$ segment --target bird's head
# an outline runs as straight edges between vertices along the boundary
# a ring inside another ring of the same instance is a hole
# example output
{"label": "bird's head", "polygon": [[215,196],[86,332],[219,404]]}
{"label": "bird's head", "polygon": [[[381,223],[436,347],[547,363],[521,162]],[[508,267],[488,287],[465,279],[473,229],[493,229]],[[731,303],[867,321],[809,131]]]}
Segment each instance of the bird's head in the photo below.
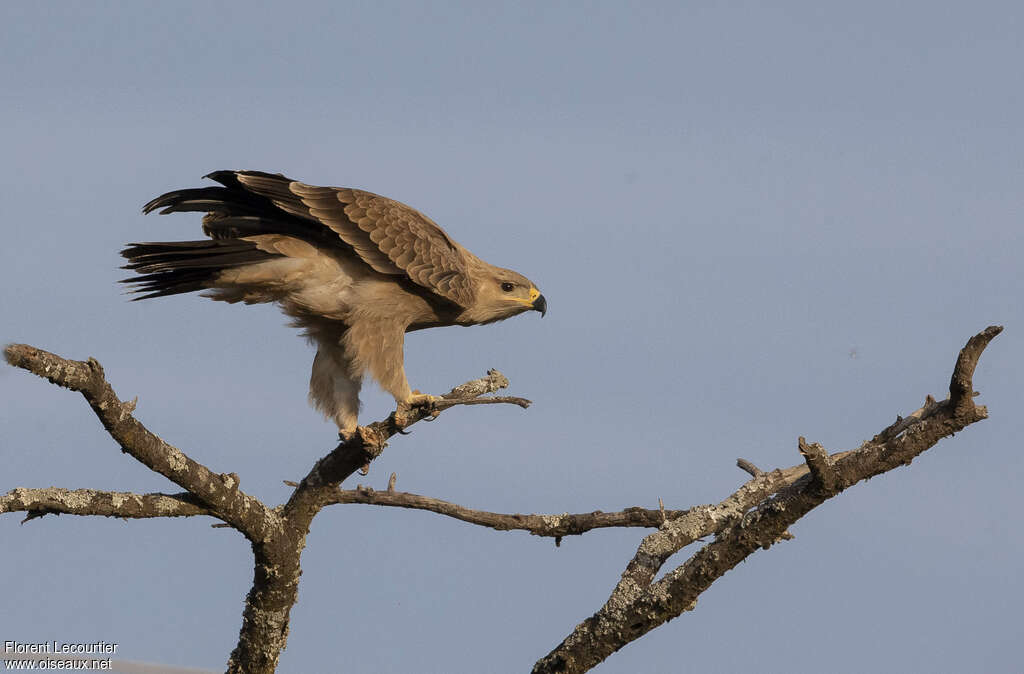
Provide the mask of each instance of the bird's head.
{"label": "bird's head", "polygon": [[529,279],[514,271],[493,267],[480,276],[481,280],[477,286],[473,305],[464,312],[463,317],[467,323],[480,324],[489,323],[505,319],[530,310],[539,311],[543,316],[547,309],[546,299]]}

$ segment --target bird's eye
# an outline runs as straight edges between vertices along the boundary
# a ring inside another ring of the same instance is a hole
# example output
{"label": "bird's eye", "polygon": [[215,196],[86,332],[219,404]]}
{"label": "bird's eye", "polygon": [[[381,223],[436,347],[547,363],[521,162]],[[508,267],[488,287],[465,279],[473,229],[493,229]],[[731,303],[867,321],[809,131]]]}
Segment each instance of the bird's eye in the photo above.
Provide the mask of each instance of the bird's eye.
{"label": "bird's eye", "polygon": [[510,292],[515,289],[515,284],[508,282],[503,282],[501,285],[501,289],[505,292]]}

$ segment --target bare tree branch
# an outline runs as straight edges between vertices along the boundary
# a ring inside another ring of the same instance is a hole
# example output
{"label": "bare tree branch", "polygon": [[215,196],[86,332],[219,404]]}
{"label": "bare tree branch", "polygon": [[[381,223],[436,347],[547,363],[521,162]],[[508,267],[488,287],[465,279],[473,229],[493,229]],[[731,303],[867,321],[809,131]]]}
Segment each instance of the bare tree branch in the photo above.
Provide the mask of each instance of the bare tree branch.
{"label": "bare tree branch", "polygon": [[[365,488],[339,490],[340,482],[378,457],[391,437],[423,419],[437,417],[443,410],[459,405],[507,403],[527,407],[530,401],[511,397],[480,397],[508,386],[508,380],[495,370],[425,404],[399,408],[385,420],[361,427],[313,466],[284,505],[272,509],[240,490],[235,474],[216,474],[150,432],[133,415],[135,404],[120,401],[95,360],[71,361],[27,345],[10,345],[4,350],[8,362],[82,394],[123,451],[188,490],[182,494],[137,494],[79,489],[15,489],[0,498],[0,512],[27,512],[29,519],[51,513],[129,517],[215,516],[251,539],[254,556],[254,582],[246,601],[239,641],[228,662],[228,672],[273,673],[288,636],[290,610],[297,598],[301,555],[313,517],[330,504],[360,503],[426,510],[499,530],[517,529],[557,539],[597,528],[627,526],[657,527],[657,531],[645,536],[604,606],[582,623],[554,650],[535,665],[534,672],[584,672],[632,640],[695,606],[697,597],[727,571],[758,549],[792,537],[787,528],[811,509],[859,481],[907,463],[944,437],[988,416],[984,407],[975,406],[972,376],[981,352],[1002,328],[991,327],[971,339],[959,355],[951,380],[949,399],[937,403],[930,395],[920,409],[895,421],[857,449],[830,455],[821,445],[798,439],[803,464],[766,472],[742,458],[736,463],[752,477],[721,503],[674,510],[631,508],[618,512],[551,515],[504,514],[475,510],[429,497],[395,491],[393,473],[384,493]],[[655,576],[674,553],[710,534],[717,537],[655,583]]]}
{"label": "bare tree branch", "polygon": [[525,409],[530,406],[531,401],[523,398],[507,396],[491,397],[475,399],[466,398],[458,399],[447,399],[443,398],[433,404],[433,408],[439,411],[458,405],[510,404],[514,404]]}
{"label": "bare tree branch", "polygon": [[683,548],[705,536],[715,533],[740,520],[751,507],[772,495],[787,483],[787,475],[782,471],[777,470],[770,473],[761,473],[743,485],[735,492],[717,505],[700,506],[692,509],[684,516],[667,522],[658,531],[646,536],[640,545],[635,556],[630,561],[605,606],[614,605],[648,586],[667,559]]}
{"label": "bare tree branch", "polygon": [[122,402],[105,379],[103,368],[92,357],[85,362],[69,360],[25,344],[10,344],[3,351],[8,363],[44,378],[55,384],[81,393],[108,432],[124,451],[154,471],[160,473],[192,494],[216,516],[228,523],[252,540],[262,538],[267,520],[275,517],[259,500],[240,491],[237,474],[216,474],[151,432],[133,416],[135,402]]}
{"label": "bare tree branch", "polygon": [[786,536],[789,527],[809,511],[857,482],[906,464],[944,438],[988,416],[986,407],[974,405],[972,376],[983,349],[1003,328],[993,325],[970,339],[959,355],[951,379],[949,399],[936,403],[929,397],[924,406],[909,417],[916,421],[906,424],[902,418],[854,451],[829,456],[820,445],[809,445],[801,438],[800,448],[805,458],[805,465],[754,477],[740,491],[760,479],[772,481],[767,493],[784,484],[771,497],[762,499],[751,512],[732,519],[713,541],[655,583],[652,579],[681,541],[694,540],[678,526],[685,518],[667,522],[662,530],[645,537],[608,601],[592,616],[578,625],[557,647],[534,665],[534,673],[587,671],[614,652],[658,626],[695,607],[698,596],[725,573],[759,549],[765,549]]}
{"label": "bare tree branch", "polygon": [[753,477],[757,477],[764,472],[750,461],[739,457],[736,462],[736,466],[745,471]]}
{"label": "bare tree branch", "polygon": [[194,516],[211,514],[196,497],[188,493],[170,494],[157,493],[139,494],[127,492],[114,492],[85,489],[72,490],[54,487],[35,489],[17,488],[0,497],[0,513],[17,512],[28,512],[25,521],[48,514],[64,514],[129,518],[148,518]]}
{"label": "bare tree branch", "polygon": [[609,513],[598,511],[576,514],[505,514],[476,510],[438,499],[406,492],[380,491],[360,486],[353,490],[337,490],[326,504],[368,504],[430,511],[466,522],[502,531],[513,530],[522,530],[538,536],[561,538],[565,536],[582,534],[593,529],[615,527],[641,527],[658,528],[666,519],[670,520],[688,514],[688,510],[670,510],[631,508]]}

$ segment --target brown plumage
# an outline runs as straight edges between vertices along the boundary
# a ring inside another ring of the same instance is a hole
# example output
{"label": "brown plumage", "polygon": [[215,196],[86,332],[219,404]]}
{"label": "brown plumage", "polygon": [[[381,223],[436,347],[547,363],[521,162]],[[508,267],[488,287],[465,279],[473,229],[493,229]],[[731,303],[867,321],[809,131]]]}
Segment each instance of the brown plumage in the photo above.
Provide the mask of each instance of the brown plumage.
{"label": "brown plumage", "polygon": [[201,290],[214,299],[228,302],[277,303],[317,346],[310,384],[310,400],[347,435],[356,429],[361,381],[367,372],[400,403],[415,404],[430,398],[412,393],[404,375],[404,333],[428,327],[486,324],[532,310],[546,312],[546,300],[531,282],[519,273],[490,265],[467,251],[424,214],[391,199],[356,189],[312,186],[279,175],[253,171],[217,171],[208,176],[221,186],[179,190],[162,195],[145,205],[144,212],[204,211],[203,229],[209,240],[130,244],[121,252],[130,262],[124,267],[139,274],[123,282],[135,284],[140,299]]}

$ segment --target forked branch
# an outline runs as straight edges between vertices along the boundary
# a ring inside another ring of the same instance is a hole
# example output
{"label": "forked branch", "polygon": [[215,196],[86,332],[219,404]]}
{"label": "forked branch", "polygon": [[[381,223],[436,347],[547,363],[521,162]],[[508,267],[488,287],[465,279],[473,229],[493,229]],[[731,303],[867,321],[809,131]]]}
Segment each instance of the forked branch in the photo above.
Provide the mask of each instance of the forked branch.
{"label": "forked branch", "polygon": [[211,514],[223,520],[252,540],[262,538],[268,520],[274,515],[257,499],[240,490],[237,474],[216,474],[151,432],[134,417],[136,402],[122,402],[105,378],[103,369],[95,359],[84,361],[69,360],[25,344],[11,344],[4,349],[5,359],[12,365],[26,370],[62,387],[81,393],[112,438],[119,444],[122,450],[154,471],[163,475],[187,491]]}
{"label": "forked branch", "polygon": [[337,448],[317,462],[306,476],[295,488],[287,503],[276,510],[283,527],[280,533],[253,546],[255,561],[254,583],[247,599],[239,641],[229,660],[228,673],[273,672],[287,639],[290,609],[295,604],[301,571],[299,561],[312,520],[338,491],[338,485],[355,471],[366,466],[381,454],[389,438],[425,418],[435,418],[448,407],[482,400],[528,406],[530,402],[522,399],[479,399],[482,395],[494,392],[510,384],[500,372],[491,369],[486,376],[455,388],[436,402],[412,407],[401,407],[383,421],[359,427],[353,437],[344,439]]}
{"label": "forked branch", "polygon": [[765,474],[744,459],[739,466],[755,477],[717,507],[726,524],[712,541],[658,581],[652,581],[668,557],[696,538],[683,527],[685,517],[670,521],[644,539],[607,602],[595,614],[581,623],[553,650],[534,665],[534,673],[585,672],[627,644],[660,625],[695,607],[698,596],[729,570],[755,552],[788,537],[788,528],[806,513],[855,483],[908,463],[942,439],[988,416],[986,408],[973,403],[973,374],[982,351],[1003,328],[993,325],[970,339],[958,356],[951,379],[949,398],[937,403],[929,395],[923,407],[908,416],[912,424],[901,418],[855,450],[829,455],[820,445],[807,443],[801,437],[799,445],[806,463]]}
{"label": "forked branch", "polygon": [[508,380],[496,371],[457,387],[443,397],[425,404],[396,410],[387,419],[366,426],[318,462],[284,505],[273,509],[241,490],[236,474],[217,474],[151,432],[134,415],[136,402],[123,402],[114,392],[97,360],[73,361],[25,344],[12,344],[3,351],[8,363],[83,395],[103,425],[125,453],[187,490],[181,494],[139,494],[81,489],[15,489],[0,498],[0,512],[27,512],[26,521],[49,514],[68,514],[136,518],[208,515],[219,518],[251,540],[254,554],[254,581],[245,606],[239,641],[228,663],[229,672],[273,672],[287,639],[290,610],[297,597],[300,557],[313,516],[331,499],[341,481],[380,454],[389,438],[425,418],[433,418],[452,406],[474,404],[512,404],[527,408],[529,401],[518,397],[480,397],[508,386]]}

